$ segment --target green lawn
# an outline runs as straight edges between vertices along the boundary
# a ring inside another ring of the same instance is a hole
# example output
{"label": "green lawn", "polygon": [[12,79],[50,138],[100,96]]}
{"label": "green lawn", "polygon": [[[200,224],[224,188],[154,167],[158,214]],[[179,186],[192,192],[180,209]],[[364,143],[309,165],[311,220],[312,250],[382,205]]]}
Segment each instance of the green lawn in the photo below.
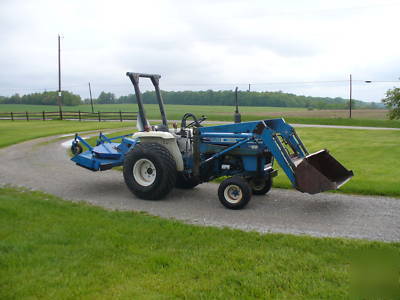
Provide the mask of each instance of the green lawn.
{"label": "green lawn", "polygon": [[[379,293],[379,299],[399,299],[400,243],[384,243],[339,239],[322,239],[293,235],[248,233],[235,230],[193,226],[134,212],[113,212],[82,204],[71,203],[39,192],[25,192],[10,188],[0,188],[0,299],[41,298],[53,299],[74,298],[192,298],[239,299],[262,298],[332,299],[355,298],[350,293],[362,293],[357,299],[365,299]],[[356,176],[342,188],[343,192],[400,196],[398,181],[400,170],[396,168],[400,151],[400,132],[332,129],[301,128],[297,131],[311,152],[326,148],[347,167],[354,170]],[[86,130],[130,126],[133,130],[132,123],[47,121],[18,122],[0,121],[0,147],[37,137]],[[288,187],[288,182],[282,171],[273,186]],[[381,276],[366,276],[374,265]],[[365,257],[365,253],[372,253],[360,262],[354,258]]]}
{"label": "green lawn", "polygon": [[[400,169],[398,166],[398,159],[400,156],[400,131],[349,130],[345,129],[309,128],[298,128],[297,131],[310,153],[325,148],[346,167],[354,171],[355,175],[350,181],[340,188],[340,192],[372,195],[380,195],[400,197],[400,186],[399,182],[400,174]],[[289,180],[280,169],[280,176],[276,177],[274,183],[274,187],[290,187]]]}
{"label": "green lawn", "polygon": [[[282,117],[291,123],[313,124],[336,125],[361,126],[387,127],[400,128],[400,121],[386,120],[385,113],[381,110],[353,110],[354,119],[347,119],[347,111],[343,110],[320,110],[308,111],[304,108],[266,107],[254,107],[244,106],[240,108],[244,122],[245,121]],[[206,115],[209,120],[224,121],[232,121],[234,108],[230,106],[211,106],[189,105],[179,105],[167,104],[166,109],[169,120],[180,120],[185,113],[189,112],[193,113],[197,116]],[[31,105],[0,104],[0,112],[18,112],[30,111],[34,112],[49,111],[58,111],[57,106]],[[107,112],[108,111],[137,111],[137,104],[103,104],[95,106],[95,111]],[[160,115],[158,105],[154,104],[146,104],[145,107],[148,119],[160,119]],[[70,111],[91,111],[90,105],[78,105],[80,106],[63,107],[63,110]]]}
{"label": "green lawn", "polygon": [[[364,119],[332,118],[315,118],[293,117],[285,117],[284,119],[288,122],[294,124],[310,124],[329,125],[352,126],[378,127],[391,128],[400,128],[400,120],[371,119]],[[253,120],[257,120],[257,118],[253,118]]]}
{"label": "green lawn", "polygon": [[88,130],[97,130],[111,128],[131,127],[133,131],[134,122],[87,122],[65,121],[10,121],[0,120],[0,148],[31,139],[59,134],[87,131]]}
{"label": "green lawn", "polygon": [[[354,298],[359,292],[358,299],[379,295],[379,299],[399,299],[400,244],[326,238],[316,238],[278,234],[262,234],[226,229],[188,225],[135,212],[109,211],[87,205],[63,201],[53,196],[37,192],[26,192],[4,187],[0,191],[0,299],[77,299],[173,299],[178,298],[201,299],[335,299]],[[375,266],[380,273],[378,278],[368,276],[366,270]],[[358,258],[370,253],[366,264]]]}

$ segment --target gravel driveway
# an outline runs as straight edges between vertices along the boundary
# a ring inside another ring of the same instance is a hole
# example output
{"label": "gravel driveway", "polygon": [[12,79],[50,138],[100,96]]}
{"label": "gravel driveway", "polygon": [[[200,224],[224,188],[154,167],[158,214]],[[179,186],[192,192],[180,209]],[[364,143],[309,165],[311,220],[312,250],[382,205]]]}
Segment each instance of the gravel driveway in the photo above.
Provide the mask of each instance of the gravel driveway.
{"label": "gravel driveway", "polygon": [[311,196],[292,190],[274,189],[266,196],[254,196],[248,206],[244,210],[234,211],[226,209],[219,203],[217,196],[217,184],[209,183],[201,185],[192,190],[174,190],[166,199],[159,201],[147,201],[136,198],[130,193],[124,183],[122,173],[117,171],[93,172],[76,166],[70,161],[59,137],[49,137],[26,142],[0,149],[0,185],[11,184],[40,190],[74,201],[83,201],[110,209],[145,211],[153,215],[182,220],[189,223],[217,226],[225,226],[245,230],[253,230],[261,232],[274,232],[311,235],[321,237],[342,237],[389,241],[400,241],[400,199],[384,197],[360,196],[326,193]]}

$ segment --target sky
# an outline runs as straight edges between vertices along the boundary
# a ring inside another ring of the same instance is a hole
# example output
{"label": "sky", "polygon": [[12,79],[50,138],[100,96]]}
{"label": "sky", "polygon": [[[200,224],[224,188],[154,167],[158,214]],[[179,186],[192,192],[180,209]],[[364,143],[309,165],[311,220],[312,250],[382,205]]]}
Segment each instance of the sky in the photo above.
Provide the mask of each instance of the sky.
{"label": "sky", "polygon": [[[127,71],[161,74],[160,87],[165,90],[233,90],[236,86],[245,91],[251,83],[251,90],[262,91],[280,91],[310,96],[349,98],[349,74],[353,79],[353,99],[379,102],[384,96],[387,89],[400,85],[400,22],[397,15],[400,10],[400,0],[338,0],[334,1],[292,0],[273,1],[269,0],[222,0],[182,1],[155,0],[151,1],[121,0],[110,1],[0,0],[0,95],[24,94],[58,89],[57,38],[61,34],[62,89],[71,91],[85,98],[89,96],[88,85],[90,81],[95,98],[101,91],[114,92],[117,96],[133,93],[133,88],[125,75]],[[142,80],[142,90],[149,90],[151,86],[149,82]]]}

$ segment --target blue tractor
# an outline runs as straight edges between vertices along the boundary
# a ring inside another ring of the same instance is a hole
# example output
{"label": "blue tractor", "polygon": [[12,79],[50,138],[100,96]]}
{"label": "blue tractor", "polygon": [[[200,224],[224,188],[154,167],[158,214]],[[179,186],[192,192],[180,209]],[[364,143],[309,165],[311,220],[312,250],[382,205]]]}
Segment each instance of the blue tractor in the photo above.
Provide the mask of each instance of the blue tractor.
{"label": "blue tractor", "polygon": [[[278,173],[274,168],[275,161],[279,164],[295,189],[305,193],[314,194],[339,188],[353,176],[353,172],[346,169],[325,150],[310,154],[294,129],[281,118],[248,122],[240,122],[240,115],[236,108],[235,123],[227,125],[209,126],[203,127],[201,123],[207,118],[203,117],[199,118],[190,113],[184,114],[179,128],[175,123],[173,128],[169,128],[163,101],[159,86],[160,75],[127,72],[127,75],[133,84],[139,110],[137,121],[138,132],[132,135],[109,138],[100,133],[96,146],[91,146],[77,133],[72,143],[71,149],[74,155],[72,161],[78,165],[93,171],[105,171],[123,165],[123,175],[127,186],[138,198],[153,200],[164,198],[174,187],[190,189],[199,184],[219,178],[225,178],[219,186],[218,197],[221,203],[229,209],[242,209],[250,201],[252,194],[261,195],[265,194],[271,189],[273,178]],[[154,86],[163,124],[151,126],[147,119],[139,86],[139,78],[149,78]],[[87,151],[82,151],[82,144],[86,146]]]}

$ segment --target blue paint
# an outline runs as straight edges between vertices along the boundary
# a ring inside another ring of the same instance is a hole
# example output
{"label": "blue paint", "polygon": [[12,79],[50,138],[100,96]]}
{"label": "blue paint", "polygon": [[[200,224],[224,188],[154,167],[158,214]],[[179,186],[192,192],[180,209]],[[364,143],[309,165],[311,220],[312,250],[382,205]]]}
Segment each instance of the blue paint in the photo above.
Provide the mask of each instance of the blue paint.
{"label": "blue paint", "polygon": [[245,155],[241,157],[246,170],[252,172],[256,172],[257,170],[257,160],[253,157],[255,156],[249,156]]}
{"label": "blue paint", "polygon": [[[294,128],[285,122],[282,118],[268,120],[239,123],[198,128],[199,140],[197,152],[200,156],[200,169],[206,181],[222,176],[240,175],[245,177],[266,176],[273,171],[273,165],[276,160],[295,187],[296,183],[293,167],[292,157],[302,158],[306,156],[308,152],[295,133]],[[93,147],[77,135],[74,141],[84,144],[89,150],[75,156],[71,160],[81,166],[94,171],[104,170],[123,165],[125,155],[139,142],[127,135],[109,138],[100,132],[97,142],[97,146]],[[194,162],[192,153],[182,153],[186,173],[193,173]],[[269,164],[272,168],[266,168],[265,164]],[[283,140],[281,144],[277,139]]]}
{"label": "blue paint", "polygon": [[[85,145],[89,150],[82,153],[74,156],[71,160],[75,162],[79,166],[89,169],[93,171],[99,171],[106,170],[110,169],[114,167],[123,165],[124,158],[126,153],[137,143],[137,139],[127,138],[132,135],[126,135],[110,138],[107,137],[100,132],[97,142],[97,146],[93,147],[78,135],[75,138],[74,142],[78,141]],[[123,140],[119,143],[113,142],[119,139]]]}

